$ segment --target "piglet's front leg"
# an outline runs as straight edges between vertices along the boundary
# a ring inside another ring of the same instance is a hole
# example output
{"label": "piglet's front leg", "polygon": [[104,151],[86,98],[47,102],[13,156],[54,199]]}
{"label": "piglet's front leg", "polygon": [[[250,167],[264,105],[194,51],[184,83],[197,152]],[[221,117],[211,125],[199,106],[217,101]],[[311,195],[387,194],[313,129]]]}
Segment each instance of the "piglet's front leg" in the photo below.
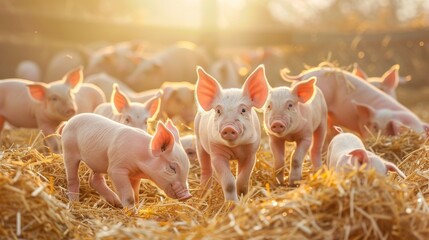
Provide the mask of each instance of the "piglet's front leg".
{"label": "piglet's front leg", "polygon": [[251,174],[256,162],[256,157],[255,155],[251,155],[251,156],[238,162],[238,170],[236,183],[237,193],[239,195],[243,195],[247,194],[248,191]]}
{"label": "piglet's front leg", "polygon": [[284,141],[272,136],[269,136],[269,142],[270,148],[273,154],[274,160],[274,168],[276,180],[279,185],[283,185],[284,183],[284,176],[285,156],[285,143]]}
{"label": "piglet's front leg", "polygon": [[212,166],[214,170],[216,177],[220,183],[223,191],[224,192],[225,200],[233,201],[237,202],[238,200],[236,189],[235,179],[231,171],[229,163],[229,160],[218,156],[213,156],[212,161]]}
{"label": "piglet's front leg", "polygon": [[60,153],[61,151],[61,145],[60,138],[55,133],[55,126],[53,126],[50,124],[39,124],[39,128],[40,128],[45,137],[45,144],[50,148],[52,152],[56,153]]}
{"label": "piglet's front leg", "polygon": [[298,181],[302,179],[302,165],[305,154],[307,153],[310,147],[311,143],[311,138],[303,138],[305,139],[301,139],[296,142],[297,145],[291,161],[291,168],[289,178],[289,184],[292,186],[296,186],[295,181]]}
{"label": "piglet's front leg", "polygon": [[107,203],[108,202],[115,207],[121,207],[121,203],[116,193],[111,190],[107,185],[105,179],[104,174],[98,173],[91,172],[89,176],[89,185],[95,190],[102,196],[106,199]]}
{"label": "piglet's front leg", "polygon": [[133,187],[130,180],[128,173],[122,172],[118,170],[112,170],[108,172],[114,186],[118,193],[120,201],[121,201],[123,207],[127,207],[130,208],[134,207],[135,201],[135,197]]}

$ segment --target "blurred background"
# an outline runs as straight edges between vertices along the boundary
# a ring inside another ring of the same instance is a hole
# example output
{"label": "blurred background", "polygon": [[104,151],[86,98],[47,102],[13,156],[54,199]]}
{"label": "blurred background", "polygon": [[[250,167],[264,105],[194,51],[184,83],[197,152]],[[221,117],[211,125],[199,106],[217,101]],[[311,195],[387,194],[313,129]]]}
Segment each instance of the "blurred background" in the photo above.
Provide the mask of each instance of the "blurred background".
{"label": "blurred background", "polygon": [[[293,74],[297,74],[308,66],[316,66],[323,61],[329,61],[338,66],[351,71],[352,63],[357,63],[370,76],[380,76],[395,64],[400,64],[400,76],[410,75],[413,80],[405,84],[397,97],[407,105],[416,105],[428,98],[429,91],[426,87],[429,79],[429,0],[303,0],[299,1],[277,0],[177,0],[173,1],[161,0],[154,1],[146,0],[89,0],[85,1],[69,0],[40,0],[36,1],[22,0],[0,0],[0,78],[9,78],[14,77],[17,64],[24,60],[31,60],[37,63],[43,71],[53,56],[62,50],[73,50],[79,53],[84,65],[92,52],[99,48],[124,41],[140,41],[145,48],[153,51],[180,41],[190,41],[206,50],[213,59],[229,53],[241,53],[248,50],[269,49],[281,52],[282,66],[290,69]],[[417,90],[420,94],[413,94]]]}

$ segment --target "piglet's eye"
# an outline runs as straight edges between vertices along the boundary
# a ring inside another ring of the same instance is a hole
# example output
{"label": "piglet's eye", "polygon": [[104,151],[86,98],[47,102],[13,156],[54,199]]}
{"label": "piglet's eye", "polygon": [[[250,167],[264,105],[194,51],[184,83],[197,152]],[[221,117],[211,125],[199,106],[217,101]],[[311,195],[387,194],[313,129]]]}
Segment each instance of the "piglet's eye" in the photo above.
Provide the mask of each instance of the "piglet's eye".
{"label": "piglet's eye", "polygon": [[288,107],[290,110],[293,106],[293,104],[292,103],[288,103]]}
{"label": "piglet's eye", "polygon": [[241,112],[244,113],[246,112],[246,109],[244,108],[242,108]]}
{"label": "piglet's eye", "polygon": [[176,169],[173,165],[169,165],[169,168],[170,172],[176,174]]}

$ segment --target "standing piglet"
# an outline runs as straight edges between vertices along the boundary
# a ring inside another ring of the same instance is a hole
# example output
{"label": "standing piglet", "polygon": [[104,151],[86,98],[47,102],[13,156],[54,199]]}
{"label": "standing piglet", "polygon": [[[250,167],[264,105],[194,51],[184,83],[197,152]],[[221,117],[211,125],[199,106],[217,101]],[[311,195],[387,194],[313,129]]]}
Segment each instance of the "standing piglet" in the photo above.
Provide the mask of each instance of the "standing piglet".
{"label": "standing piglet", "polygon": [[371,152],[366,150],[365,147],[360,138],[353,134],[349,133],[340,133],[333,138],[329,145],[327,154],[328,168],[339,172],[352,170],[354,168],[360,168],[362,164],[366,164],[366,169],[373,169],[377,172],[381,174],[386,175],[388,171],[393,171],[399,173],[397,174],[403,178],[407,176],[394,164],[383,159],[377,155]]}
{"label": "standing piglet", "polygon": [[[54,133],[57,126],[63,121],[67,120],[71,117],[76,114],[77,110],[75,99],[75,93],[79,90],[82,80],[82,69],[78,68],[71,71],[64,76],[63,80],[48,84],[42,83],[37,83],[30,81],[19,79],[8,79],[0,81],[0,132],[5,121],[16,127],[33,128],[40,128],[46,137]],[[59,146],[55,138],[47,138],[46,142],[53,152],[59,152]]]}
{"label": "standing piglet", "polygon": [[[177,130],[169,121],[166,126],[159,121],[153,137],[142,130],[124,125],[95,114],[85,113],[77,115],[68,121],[62,130],[62,143],[64,154],[64,160],[67,177],[68,191],[68,196],[71,201],[79,201],[79,179],[78,170],[81,160],[91,169],[89,184],[93,188],[111,204],[115,206],[132,207],[138,202],[140,182],[142,178],[150,179],[170,197],[181,200],[185,200],[191,197],[188,188],[189,161],[180,143]],[[106,184],[104,174],[108,174],[117,192],[112,191]]]}
{"label": "standing piglet", "polygon": [[264,124],[266,132],[269,137],[269,143],[275,160],[274,167],[276,174],[276,178],[279,184],[284,184],[285,146],[285,141],[292,142],[296,142],[296,149],[292,157],[291,164],[291,169],[289,179],[289,184],[293,186],[295,181],[301,180],[302,176],[302,163],[305,155],[311,147],[310,157],[314,170],[318,169],[322,166],[321,157],[321,153],[327,130],[327,106],[322,93],[315,85],[316,77],[297,83],[291,88],[287,87],[278,87],[271,90],[270,98],[267,106],[264,112]]}
{"label": "standing piglet", "polygon": [[97,107],[94,111],[94,113],[101,115],[120,123],[133,127],[139,128],[147,132],[147,128],[148,122],[151,118],[155,118],[159,110],[160,93],[151,98],[144,103],[131,102],[125,94],[120,91],[118,85],[114,85],[114,88],[111,99],[111,102],[102,104]]}
{"label": "standing piglet", "polygon": [[[259,66],[247,79],[241,89],[235,88],[227,89],[223,89],[215,79],[209,75],[200,67],[197,68],[198,80],[196,86],[196,98],[200,109],[195,119],[195,131],[197,146],[197,154],[201,168],[201,184],[205,187],[209,187],[213,169],[217,179],[220,183],[226,200],[238,201],[238,195],[246,194],[248,190],[250,176],[254,166],[256,158],[255,154],[260,145],[261,132],[259,120],[254,108],[260,108],[264,105],[268,95],[268,85],[263,66]],[[230,169],[229,160],[238,159],[237,179],[236,182]]]}

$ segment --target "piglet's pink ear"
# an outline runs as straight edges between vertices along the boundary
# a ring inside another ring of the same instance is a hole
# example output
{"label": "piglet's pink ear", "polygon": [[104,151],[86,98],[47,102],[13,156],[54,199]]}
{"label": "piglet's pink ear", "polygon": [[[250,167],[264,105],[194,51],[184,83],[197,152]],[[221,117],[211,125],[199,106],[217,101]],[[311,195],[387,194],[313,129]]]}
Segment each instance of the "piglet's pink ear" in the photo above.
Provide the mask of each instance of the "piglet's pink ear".
{"label": "piglet's pink ear", "polygon": [[305,103],[311,99],[316,93],[316,87],[315,85],[316,81],[316,77],[315,77],[310,78],[310,79],[298,82],[294,85],[292,89],[292,93],[296,95],[298,98],[300,102]]}
{"label": "piglet's pink ear", "polygon": [[178,129],[176,127],[171,120],[167,120],[166,126],[173,134],[176,142],[180,142],[180,138]]}
{"label": "piglet's pink ear", "polygon": [[160,110],[161,100],[161,93],[158,93],[158,94],[148,100],[143,104],[145,104],[145,108],[148,109],[149,113],[151,118],[156,118]]}
{"label": "piglet's pink ear", "polygon": [[45,99],[47,91],[47,87],[43,84],[37,83],[33,83],[35,84],[28,84],[27,87],[29,91],[30,95],[34,100],[38,101],[42,101]]}
{"label": "piglet's pink ear", "polygon": [[161,155],[162,153],[166,152],[170,152],[173,148],[175,139],[173,133],[168,130],[165,125],[161,122],[159,121],[156,128],[156,131],[153,137],[150,145],[151,145],[152,154],[157,157]]}
{"label": "piglet's pink ear", "polygon": [[365,120],[363,121],[367,122],[373,119],[375,114],[375,111],[372,107],[365,104],[358,103],[353,101],[354,106],[355,105],[357,113],[360,119]]}
{"label": "piglet's pink ear", "polygon": [[396,89],[399,83],[399,65],[397,64],[393,66],[389,69],[389,70],[385,72],[381,78],[382,81],[381,81],[384,86],[389,89]]}
{"label": "piglet's pink ear", "polygon": [[264,65],[259,65],[249,76],[245,82],[242,88],[243,92],[243,95],[248,96],[251,100],[254,107],[258,108],[262,108],[264,105],[268,97],[269,91],[269,87],[265,74],[265,69]]}
{"label": "piglet's pink ear", "polygon": [[63,77],[65,83],[70,85],[72,89],[74,89],[79,88],[82,83],[83,79],[83,67],[79,67],[77,68],[72,70],[65,75],[64,78]]}
{"label": "piglet's pink ear", "polygon": [[352,162],[357,161],[358,164],[359,162],[359,165],[364,165],[362,164],[368,163],[368,156],[366,152],[366,150],[362,149],[357,149],[352,151],[348,154],[355,160]]}
{"label": "piglet's pink ear", "polygon": [[216,80],[211,76],[207,73],[199,66],[197,67],[197,71],[198,79],[196,85],[196,97],[199,104],[205,111],[210,111],[213,107],[213,103],[217,97],[221,94],[222,88]]}
{"label": "piglet's pink ear", "polygon": [[384,161],[384,163],[388,171],[395,172],[397,172],[398,175],[404,179],[406,178],[406,175],[393,163],[386,161]]}
{"label": "piglet's pink ear", "polygon": [[122,113],[124,110],[124,109],[128,108],[130,104],[130,100],[120,91],[118,85],[114,83],[112,95],[111,102],[118,113]]}
{"label": "piglet's pink ear", "polygon": [[397,136],[401,134],[401,132],[407,130],[405,129],[409,129],[407,126],[398,121],[394,120],[391,120],[387,123],[385,131],[387,135],[392,136]]}
{"label": "piglet's pink ear", "polygon": [[354,63],[353,68],[352,74],[361,78],[365,80],[367,80],[368,77],[366,73],[361,69],[357,63]]}

